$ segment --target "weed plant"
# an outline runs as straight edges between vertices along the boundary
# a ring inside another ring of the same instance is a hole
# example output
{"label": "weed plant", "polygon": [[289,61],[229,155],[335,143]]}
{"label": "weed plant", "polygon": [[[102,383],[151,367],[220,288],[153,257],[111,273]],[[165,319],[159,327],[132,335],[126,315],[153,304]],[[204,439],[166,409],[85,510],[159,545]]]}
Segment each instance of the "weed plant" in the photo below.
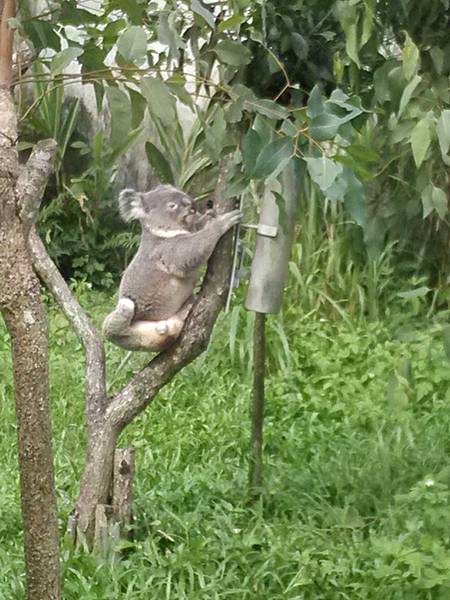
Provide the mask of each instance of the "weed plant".
{"label": "weed plant", "polygon": [[[193,600],[204,599],[293,600],[442,600],[450,597],[450,565],[449,364],[440,338],[421,325],[396,337],[399,320],[376,322],[318,318],[288,309],[281,316],[268,319],[268,361],[264,496],[259,504],[248,504],[246,490],[249,426],[251,319],[242,309],[233,310],[234,335],[229,336],[230,318],[226,316],[218,323],[209,350],[164,388],[148,411],[127,429],[120,444],[136,447],[137,469],[134,491],[133,541],[124,543],[120,559],[104,559],[73,550],[66,539],[62,545],[63,591],[64,600]],[[60,314],[51,307],[51,372],[57,490],[62,534],[76,495],[84,458],[83,354],[81,346]],[[1,498],[0,597],[11,600],[24,598],[24,584],[10,356],[6,334],[1,330],[0,343],[2,434],[0,441],[3,468],[0,477]],[[142,353],[127,354],[108,345],[108,369],[111,390],[117,388],[149,359]],[[78,291],[97,321],[106,313],[111,302],[83,286]]]}

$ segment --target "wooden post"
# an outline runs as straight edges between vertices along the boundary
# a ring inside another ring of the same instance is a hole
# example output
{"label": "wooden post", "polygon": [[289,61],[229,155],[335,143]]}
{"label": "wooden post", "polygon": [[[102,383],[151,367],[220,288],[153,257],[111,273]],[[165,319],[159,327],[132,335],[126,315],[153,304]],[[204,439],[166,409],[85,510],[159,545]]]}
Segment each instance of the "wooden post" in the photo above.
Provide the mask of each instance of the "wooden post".
{"label": "wooden post", "polygon": [[121,536],[126,535],[132,520],[132,488],[135,466],[134,448],[119,448],[115,450],[114,466],[112,504],[114,520],[119,524]]}

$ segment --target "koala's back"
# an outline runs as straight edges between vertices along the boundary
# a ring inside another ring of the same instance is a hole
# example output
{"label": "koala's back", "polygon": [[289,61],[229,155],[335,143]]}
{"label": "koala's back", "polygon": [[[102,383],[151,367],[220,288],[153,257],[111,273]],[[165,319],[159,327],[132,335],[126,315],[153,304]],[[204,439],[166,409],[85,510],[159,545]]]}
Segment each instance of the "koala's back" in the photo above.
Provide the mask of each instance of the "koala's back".
{"label": "koala's back", "polygon": [[[178,277],[167,272],[161,263],[161,257],[164,249],[155,244],[141,244],[136,255],[124,273],[119,290],[119,297],[127,297],[134,301],[136,306],[135,320],[163,320],[171,317],[179,311],[192,294],[197,278],[195,273],[188,277]],[[165,258],[166,265],[170,256]]]}

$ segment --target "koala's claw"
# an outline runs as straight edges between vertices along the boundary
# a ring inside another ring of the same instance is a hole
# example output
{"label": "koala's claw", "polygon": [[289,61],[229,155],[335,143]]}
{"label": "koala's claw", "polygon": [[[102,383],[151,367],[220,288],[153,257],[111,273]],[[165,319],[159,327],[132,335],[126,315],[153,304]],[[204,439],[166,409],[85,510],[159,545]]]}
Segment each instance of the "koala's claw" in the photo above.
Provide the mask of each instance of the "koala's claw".
{"label": "koala's claw", "polygon": [[239,209],[235,209],[237,210],[234,210],[224,214],[220,217],[223,221],[226,228],[225,230],[227,230],[236,225],[240,222],[243,216],[243,214]]}

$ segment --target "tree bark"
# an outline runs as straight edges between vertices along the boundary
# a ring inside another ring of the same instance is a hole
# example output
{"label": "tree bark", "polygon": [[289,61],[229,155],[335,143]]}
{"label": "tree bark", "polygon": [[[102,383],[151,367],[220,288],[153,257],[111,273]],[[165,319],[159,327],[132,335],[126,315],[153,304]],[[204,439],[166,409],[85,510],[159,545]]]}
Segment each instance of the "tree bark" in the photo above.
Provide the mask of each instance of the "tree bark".
{"label": "tree bark", "polygon": [[17,139],[17,126],[15,108],[11,92],[13,32],[9,27],[9,19],[15,16],[15,0],[3,0],[0,4],[0,282],[0,311],[4,317],[11,340],[14,374],[14,392],[16,409],[22,512],[23,516],[27,596],[28,600],[59,600],[61,596],[58,539],[58,528],[51,439],[51,420],[48,369],[48,326],[46,314],[41,303],[39,282],[33,270],[27,243],[28,220],[18,217],[25,197],[39,201],[51,166],[53,156],[51,150],[46,164],[37,172],[31,160],[25,170],[30,184],[26,186],[17,186],[19,167],[16,145]]}

